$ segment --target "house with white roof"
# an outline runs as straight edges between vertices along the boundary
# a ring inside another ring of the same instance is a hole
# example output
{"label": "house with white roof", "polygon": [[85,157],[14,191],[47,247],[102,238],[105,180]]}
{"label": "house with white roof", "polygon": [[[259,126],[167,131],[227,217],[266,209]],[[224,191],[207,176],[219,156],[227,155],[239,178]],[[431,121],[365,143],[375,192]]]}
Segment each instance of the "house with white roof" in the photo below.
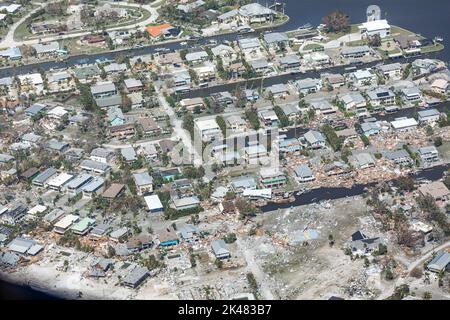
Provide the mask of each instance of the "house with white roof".
{"label": "house with white roof", "polygon": [[399,118],[393,121],[391,121],[392,128],[396,131],[398,132],[402,132],[411,131],[416,129],[418,125],[417,121],[413,118],[409,118],[403,117],[405,118]]}
{"label": "house with white roof", "polygon": [[361,35],[364,37],[371,37],[377,34],[379,35],[381,39],[385,38],[390,35],[391,31],[391,27],[388,23],[387,20],[373,20],[375,21],[370,21],[362,23],[359,27]]}
{"label": "house with white roof", "polygon": [[195,122],[195,128],[202,139],[202,140],[206,142],[209,141],[214,140],[218,137],[221,136],[221,130],[217,123],[215,119],[196,119]]}

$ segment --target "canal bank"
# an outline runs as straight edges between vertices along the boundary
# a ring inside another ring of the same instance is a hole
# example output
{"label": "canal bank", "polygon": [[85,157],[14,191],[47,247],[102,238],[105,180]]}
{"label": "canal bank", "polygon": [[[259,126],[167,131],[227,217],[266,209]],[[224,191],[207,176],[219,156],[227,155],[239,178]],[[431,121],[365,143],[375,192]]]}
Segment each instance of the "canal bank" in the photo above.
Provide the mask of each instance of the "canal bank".
{"label": "canal bank", "polygon": [[[262,212],[266,212],[275,211],[279,209],[285,209],[309,204],[322,201],[333,200],[362,195],[366,188],[375,186],[378,183],[374,182],[369,184],[358,184],[354,185],[350,188],[339,187],[335,188],[321,188],[313,189],[308,193],[299,195],[295,195],[295,201],[288,203],[278,204],[280,203],[270,203],[260,208]],[[441,179],[444,172],[450,169],[450,164],[443,165],[425,169],[417,172],[414,176],[417,179],[425,179],[433,181]]]}
{"label": "canal bank", "polygon": [[[431,39],[438,35],[444,38],[444,42],[450,38],[450,28],[448,28],[448,14],[450,10],[450,1],[440,0],[429,1],[419,0],[399,0],[393,1],[381,0],[376,3],[381,7],[382,11],[391,24],[419,33],[424,36]],[[319,1],[311,0],[298,1],[294,0],[285,0],[286,6],[285,11],[290,18],[287,22],[280,26],[268,29],[275,31],[285,31],[293,30],[307,23],[317,26],[322,22],[322,18],[334,10],[340,10],[348,14],[352,23],[360,23],[366,20],[366,8],[374,2],[367,0],[354,1],[350,0],[323,0]],[[129,57],[155,53],[155,49],[163,47],[173,50],[181,49],[180,41],[161,44],[139,48],[118,50],[88,55],[72,56],[63,61],[50,61],[28,65],[24,65],[0,69],[0,78],[15,75],[61,68],[66,68],[83,63],[93,63],[98,59],[113,59],[125,55]],[[199,45],[206,44],[210,39],[214,39],[220,43],[226,40],[236,40],[239,35],[234,33],[208,37],[199,42]],[[434,54],[430,57],[450,62],[450,50],[447,46],[443,51]]]}

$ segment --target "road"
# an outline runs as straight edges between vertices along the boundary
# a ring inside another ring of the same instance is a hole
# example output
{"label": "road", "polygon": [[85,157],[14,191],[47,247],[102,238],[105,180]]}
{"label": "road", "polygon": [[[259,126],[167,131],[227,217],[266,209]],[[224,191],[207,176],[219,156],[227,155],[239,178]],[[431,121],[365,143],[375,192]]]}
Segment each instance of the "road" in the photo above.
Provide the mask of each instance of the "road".
{"label": "road", "polygon": [[[14,33],[17,27],[28,18],[31,14],[35,12],[44,6],[44,4],[36,4],[40,7],[35,9],[25,16],[12,26],[7,35],[0,43],[0,48],[4,48],[25,45],[30,45],[39,43],[79,37],[87,35],[92,34],[91,30],[73,33],[62,35],[54,35],[42,38],[38,38],[29,40],[21,41],[16,41],[14,38]],[[145,28],[148,24],[156,22],[159,15],[156,8],[148,4],[142,5],[132,3],[124,2],[114,2],[115,5],[121,5],[131,7],[142,8],[150,12],[150,17],[140,22],[131,24],[124,26],[106,28],[105,31],[126,30],[141,28]]]}
{"label": "road", "polygon": [[[407,275],[409,275],[411,271],[415,268],[424,264],[424,262],[431,258],[434,253],[447,248],[450,247],[450,241],[448,241],[430,250],[414,261],[410,263],[407,267]],[[393,294],[396,287],[397,287],[404,283],[406,277],[399,277],[394,283],[390,289],[390,290],[384,292],[376,299],[381,300],[383,300],[387,298]]]}
{"label": "road", "polygon": [[33,14],[45,6],[45,4],[41,3],[33,3],[38,6],[38,7],[34,9],[20,19],[12,25],[9,29],[7,34],[0,43],[0,48],[7,48],[17,46],[21,46],[14,39],[14,34],[18,26],[20,25],[28,18]]}
{"label": "road", "polygon": [[[183,158],[188,157],[188,159],[193,159],[194,166],[198,166],[202,165],[202,158],[194,147],[192,143],[191,137],[188,131],[183,129],[182,124],[182,120],[178,118],[174,111],[165,98],[162,92],[157,87],[156,91],[158,95],[158,99],[161,106],[169,117],[170,121],[173,131],[172,140],[180,141],[184,144],[183,153]],[[187,154],[185,152],[186,150]]]}
{"label": "road", "polygon": [[239,246],[239,251],[243,253],[245,259],[248,267],[254,276],[256,281],[259,286],[259,291],[261,295],[263,300],[274,300],[275,298],[268,285],[268,283],[265,278],[268,276],[261,270],[259,264],[255,260],[253,253],[245,247],[242,243],[242,238],[238,237],[235,243]]}

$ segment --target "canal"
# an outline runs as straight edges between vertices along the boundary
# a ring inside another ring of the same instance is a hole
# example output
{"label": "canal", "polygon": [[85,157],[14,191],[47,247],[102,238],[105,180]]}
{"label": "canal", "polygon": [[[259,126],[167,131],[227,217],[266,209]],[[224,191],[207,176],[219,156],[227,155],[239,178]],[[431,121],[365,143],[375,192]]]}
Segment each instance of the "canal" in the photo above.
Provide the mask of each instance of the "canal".
{"label": "canal", "polygon": [[[335,10],[341,10],[349,15],[352,23],[359,23],[365,21],[365,13],[368,5],[375,4],[380,6],[384,16],[392,24],[420,33],[424,36],[432,39],[436,36],[444,37],[444,42],[450,40],[450,31],[448,18],[450,10],[450,1],[442,0],[425,1],[421,0],[381,0],[377,1],[369,0],[285,0],[286,6],[285,12],[291,17],[287,24],[271,29],[275,31],[286,31],[295,29],[307,23],[316,26],[321,23],[322,17]],[[165,47],[175,51],[183,47],[178,42],[152,46],[86,55],[71,56],[64,61],[51,61],[28,65],[0,69],[0,77],[11,76],[44,70],[60,68],[65,68],[84,63],[94,63],[98,58],[114,59],[119,56],[124,55],[133,56],[154,53],[156,48]],[[210,39],[216,39],[219,43],[225,40],[237,40],[238,34],[228,34],[208,38],[198,44],[203,44]],[[450,61],[450,50],[447,45],[445,50],[433,56],[446,61]]]}

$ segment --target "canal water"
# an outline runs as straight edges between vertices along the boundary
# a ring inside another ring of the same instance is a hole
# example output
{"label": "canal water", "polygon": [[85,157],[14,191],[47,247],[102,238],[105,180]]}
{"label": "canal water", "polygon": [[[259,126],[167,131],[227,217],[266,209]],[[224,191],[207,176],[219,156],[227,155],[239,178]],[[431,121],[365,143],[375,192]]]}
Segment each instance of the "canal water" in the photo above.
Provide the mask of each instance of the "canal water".
{"label": "canal water", "polygon": [[18,285],[7,282],[0,279],[0,300],[56,300],[61,299],[51,295],[32,289],[33,288]]}
{"label": "canal water", "polygon": [[349,15],[352,23],[360,23],[366,21],[366,10],[369,5],[377,5],[381,8],[382,16],[380,17],[387,19],[390,24],[396,25],[420,34],[425,37],[432,39],[436,36],[441,36],[447,45],[441,57],[445,61],[450,61],[450,1],[446,0],[433,0],[431,1],[421,0],[314,0],[283,0],[286,4],[285,11],[290,17],[290,21],[279,29],[283,30],[291,30],[310,22],[314,27],[321,23],[322,17],[335,10],[340,10]]}

